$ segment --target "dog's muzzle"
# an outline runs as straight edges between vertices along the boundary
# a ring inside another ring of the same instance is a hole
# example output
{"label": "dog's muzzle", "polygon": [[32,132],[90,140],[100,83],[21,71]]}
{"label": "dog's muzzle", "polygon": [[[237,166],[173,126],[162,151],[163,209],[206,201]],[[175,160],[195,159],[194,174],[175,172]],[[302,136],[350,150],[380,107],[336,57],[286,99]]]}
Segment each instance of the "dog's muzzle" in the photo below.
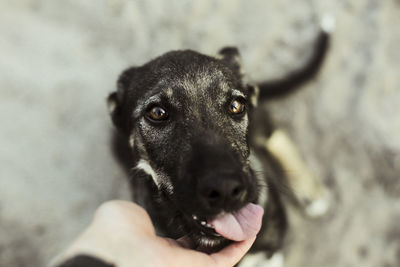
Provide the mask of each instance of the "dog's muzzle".
{"label": "dog's muzzle", "polygon": [[242,206],[245,202],[247,191],[244,181],[237,173],[230,172],[224,173],[219,173],[217,172],[202,178],[198,181],[197,190],[197,194],[200,202],[208,209],[213,211],[226,210],[233,210],[238,207]]}
{"label": "dog's muzzle", "polygon": [[[235,241],[240,241],[255,236],[260,228],[262,219],[263,209],[259,206],[253,203],[256,199],[256,192],[255,188],[257,183],[251,173],[246,171],[244,164],[245,160],[241,160],[238,152],[232,150],[232,147],[223,142],[210,142],[205,141],[192,144],[192,149],[187,155],[183,164],[183,170],[180,182],[175,193],[179,200],[177,204],[181,207],[187,221],[197,233],[213,240],[223,238]],[[185,199],[188,203],[184,203]]]}

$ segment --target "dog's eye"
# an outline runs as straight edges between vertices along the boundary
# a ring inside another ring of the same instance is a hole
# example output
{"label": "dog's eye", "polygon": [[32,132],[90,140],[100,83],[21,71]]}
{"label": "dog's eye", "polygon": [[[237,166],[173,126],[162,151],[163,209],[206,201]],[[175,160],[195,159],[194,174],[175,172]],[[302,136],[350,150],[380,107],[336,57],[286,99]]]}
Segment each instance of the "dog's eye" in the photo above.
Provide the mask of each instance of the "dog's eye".
{"label": "dog's eye", "polygon": [[163,121],[167,119],[168,117],[168,115],[166,111],[162,108],[158,106],[154,106],[156,107],[153,107],[149,110],[147,115],[150,120],[155,121]]}
{"label": "dog's eye", "polygon": [[243,113],[245,110],[245,104],[244,100],[237,98],[239,99],[235,99],[230,103],[229,108],[229,112],[232,114],[237,115]]}

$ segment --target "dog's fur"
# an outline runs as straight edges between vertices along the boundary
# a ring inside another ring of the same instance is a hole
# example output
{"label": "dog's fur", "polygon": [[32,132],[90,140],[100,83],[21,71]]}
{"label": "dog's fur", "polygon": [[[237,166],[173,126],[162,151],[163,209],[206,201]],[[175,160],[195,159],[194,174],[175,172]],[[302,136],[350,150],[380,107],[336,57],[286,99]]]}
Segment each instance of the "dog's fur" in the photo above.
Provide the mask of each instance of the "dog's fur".
{"label": "dog's fur", "polygon": [[[299,202],[303,203],[315,200],[313,193],[299,194],[290,179],[284,173],[285,164],[280,159],[280,149],[274,148],[275,140],[281,140],[287,147],[289,142],[281,136],[276,138],[275,128],[265,114],[256,108],[260,99],[286,94],[313,76],[320,67],[328,45],[328,34],[322,30],[317,40],[314,54],[304,68],[294,72],[284,79],[254,85],[247,82],[241,69],[238,49],[231,47],[222,49],[216,57],[207,56],[190,50],[169,52],[140,67],[133,67],[124,71],[119,78],[117,91],[108,96],[108,104],[113,122],[126,139],[116,139],[116,152],[131,168],[133,196],[135,201],[147,209],[159,234],[172,238],[189,237],[193,247],[210,252],[221,248],[230,242],[199,222],[214,216],[222,212],[234,212],[250,202],[258,203],[264,207],[263,226],[252,249],[253,252],[262,251],[268,258],[281,248],[287,224],[281,193],[290,192]],[[161,120],[154,120],[149,114],[154,107],[161,107],[168,114]],[[230,106],[235,99],[245,106],[245,110],[239,114],[229,113]],[[274,143],[271,150],[266,149],[266,141]],[[228,193],[223,190],[233,187]],[[128,143],[130,152],[125,151]]]}

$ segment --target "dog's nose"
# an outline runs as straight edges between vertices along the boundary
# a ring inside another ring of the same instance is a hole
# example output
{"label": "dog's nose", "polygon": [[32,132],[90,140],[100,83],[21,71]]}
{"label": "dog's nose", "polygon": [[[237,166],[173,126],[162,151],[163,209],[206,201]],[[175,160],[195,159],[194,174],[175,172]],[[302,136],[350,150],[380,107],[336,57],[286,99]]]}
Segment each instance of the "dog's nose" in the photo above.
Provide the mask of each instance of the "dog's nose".
{"label": "dog's nose", "polygon": [[216,209],[233,209],[244,199],[246,192],[245,187],[239,180],[227,178],[221,178],[216,177],[212,178],[204,179],[199,186],[199,191],[201,199],[211,208]]}

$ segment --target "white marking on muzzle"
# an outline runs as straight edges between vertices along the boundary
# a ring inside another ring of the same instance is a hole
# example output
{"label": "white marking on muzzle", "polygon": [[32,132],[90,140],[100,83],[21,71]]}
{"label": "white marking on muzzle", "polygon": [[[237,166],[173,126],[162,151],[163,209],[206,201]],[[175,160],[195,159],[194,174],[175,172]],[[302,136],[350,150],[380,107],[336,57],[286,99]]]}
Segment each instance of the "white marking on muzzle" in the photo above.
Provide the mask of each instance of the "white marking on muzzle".
{"label": "white marking on muzzle", "polygon": [[129,138],[129,144],[131,148],[133,148],[135,143],[135,141],[134,134],[132,133]]}
{"label": "white marking on muzzle", "polygon": [[147,174],[151,176],[154,182],[158,189],[165,189],[169,194],[173,194],[174,189],[172,184],[166,179],[162,177],[163,176],[156,173],[156,172],[146,160],[142,159],[140,159],[136,167],[134,168],[142,170]]}
{"label": "white marking on muzzle", "polygon": [[160,188],[161,182],[158,176],[154,170],[148,162],[142,159],[137,163],[136,169],[140,169],[144,171],[147,174],[151,176],[154,182],[158,188]]}

